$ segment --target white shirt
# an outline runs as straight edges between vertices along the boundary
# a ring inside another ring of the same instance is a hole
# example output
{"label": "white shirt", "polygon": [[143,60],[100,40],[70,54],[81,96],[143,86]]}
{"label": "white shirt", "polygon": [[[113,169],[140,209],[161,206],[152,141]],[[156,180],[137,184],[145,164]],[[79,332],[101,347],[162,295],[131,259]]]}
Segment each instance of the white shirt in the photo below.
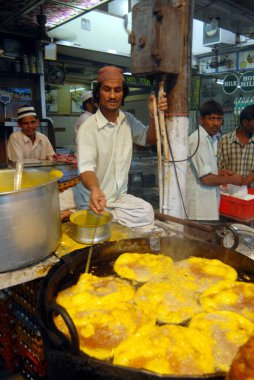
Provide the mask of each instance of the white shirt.
{"label": "white shirt", "polygon": [[87,111],[86,111],[81,115],[80,115],[76,122],[75,126],[74,137],[74,142],[77,143],[77,133],[79,128],[81,124],[89,118],[89,117],[93,114]]}
{"label": "white shirt", "polygon": [[187,200],[186,205],[188,218],[196,220],[219,220],[219,215],[220,190],[219,186],[206,186],[201,183],[200,178],[211,173],[214,174],[218,174],[217,161],[217,145],[218,141],[217,136],[210,136],[202,126],[199,126],[199,129],[192,133],[189,139],[189,146],[190,156],[194,155],[189,162],[187,174]]}
{"label": "white shirt", "polygon": [[36,132],[36,138],[33,144],[31,139],[27,136],[21,131],[16,131],[11,134],[8,141],[7,147],[7,151],[8,159],[12,161],[16,161],[25,159],[30,158],[39,159],[43,160],[52,157],[55,153],[51,144],[48,138],[43,134],[39,132]]}
{"label": "white shirt", "polygon": [[[79,172],[91,171],[95,172],[100,184],[101,189],[105,195],[108,202],[113,202],[122,194],[127,192],[128,177],[128,173],[131,165],[133,142],[139,145],[146,146],[146,135],[148,128],[135,118],[132,114],[120,111],[116,124],[108,121],[99,110],[80,126],[78,133],[78,164]],[[86,198],[89,199],[88,191]]]}

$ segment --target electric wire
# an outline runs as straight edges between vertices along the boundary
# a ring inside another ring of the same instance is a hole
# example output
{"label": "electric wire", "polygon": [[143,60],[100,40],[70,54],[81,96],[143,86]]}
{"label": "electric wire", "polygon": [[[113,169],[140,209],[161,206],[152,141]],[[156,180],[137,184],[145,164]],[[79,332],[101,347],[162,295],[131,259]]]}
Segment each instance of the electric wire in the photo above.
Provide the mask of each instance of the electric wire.
{"label": "electric wire", "polygon": [[174,159],[173,153],[169,137],[167,131],[166,133],[167,139],[169,147],[170,154],[173,159],[173,162],[172,160],[175,176],[176,180],[178,189],[179,191],[182,204],[183,209],[187,220],[188,220],[187,209],[186,211],[185,201],[184,201],[182,192],[178,176],[176,165],[175,166],[176,161]]}

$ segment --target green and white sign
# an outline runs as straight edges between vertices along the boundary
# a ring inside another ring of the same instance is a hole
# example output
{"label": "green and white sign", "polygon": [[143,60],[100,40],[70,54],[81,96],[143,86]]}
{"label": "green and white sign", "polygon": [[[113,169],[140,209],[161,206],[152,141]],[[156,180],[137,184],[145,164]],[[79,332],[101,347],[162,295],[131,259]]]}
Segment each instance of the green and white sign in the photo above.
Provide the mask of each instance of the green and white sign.
{"label": "green and white sign", "polygon": [[150,80],[146,78],[137,76],[135,77],[131,75],[125,75],[125,80],[126,84],[130,87],[143,88],[150,87],[151,85]]}
{"label": "green and white sign", "polygon": [[239,79],[239,85],[242,91],[246,92],[250,92],[254,91],[254,71],[248,71],[241,75]]}
{"label": "green and white sign", "polygon": [[234,93],[236,91],[238,83],[238,78],[236,74],[230,74],[226,75],[223,81],[223,86],[222,86],[225,93],[230,94]]}

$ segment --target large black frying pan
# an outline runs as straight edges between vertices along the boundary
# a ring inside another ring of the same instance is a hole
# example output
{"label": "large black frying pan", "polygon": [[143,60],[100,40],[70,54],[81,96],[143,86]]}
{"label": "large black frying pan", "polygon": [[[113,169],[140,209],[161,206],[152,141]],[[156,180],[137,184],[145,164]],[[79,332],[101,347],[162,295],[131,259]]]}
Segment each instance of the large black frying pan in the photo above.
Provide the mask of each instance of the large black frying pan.
{"label": "large black frying pan", "polygon": [[[59,291],[76,283],[80,274],[85,271],[89,248],[74,251],[52,267],[42,283],[38,298],[37,311],[38,318],[41,328],[48,365],[48,379],[57,380],[70,379],[123,380],[156,380],[160,379],[177,380],[199,380],[203,379],[220,380],[225,379],[225,374],[219,373],[201,376],[162,376],[143,370],[133,369],[114,365],[110,362],[94,359],[79,351],[79,344],[76,330],[64,309],[55,304],[55,297]],[[94,246],[91,264],[91,269],[95,275],[104,276],[112,274],[114,261],[122,252],[136,252],[143,253],[147,252],[169,254],[175,261],[180,260],[193,256],[208,258],[216,258],[235,268],[239,275],[239,280],[254,281],[254,261],[245,256],[217,245],[185,238],[171,237],[152,237],[123,240],[114,242],[109,242]],[[53,322],[53,316],[55,312],[60,312],[68,325],[71,337],[71,342],[57,330]]]}

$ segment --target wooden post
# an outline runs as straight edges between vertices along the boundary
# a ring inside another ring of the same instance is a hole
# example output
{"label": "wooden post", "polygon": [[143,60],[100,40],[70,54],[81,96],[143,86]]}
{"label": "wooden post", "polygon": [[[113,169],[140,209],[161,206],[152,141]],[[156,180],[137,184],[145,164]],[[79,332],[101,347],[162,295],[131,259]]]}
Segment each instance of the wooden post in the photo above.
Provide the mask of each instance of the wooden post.
{"label": "wooden post", "polygon": [[187,170],[189,123],[189,89],[191,74],[191,53],[192,31],[193,9],[193,0],[175,0],[172,5],[178,7],[182,11],[181,27],[180,58],[179,74],[173,76],[168,80],[169,106],[169,110],[166,125],[170,146],[170,185],[163,209],[163,213],[180,218],[187,218],[185,211],[185,205],[186,183]]}
{"label": "wooden post", "polygon": [[[191,57],[192,25],[194,0],[142,0],[133,7],[132,24],[133,30],[129,40],[132,46],[131,55],[131,69],[133,74],[152,75],[161,80],[166,79],[166,89],[169,99],[169,110],[164,129],[164,115],[159,113],[159,120],[161,136],[163,147],[163,198],[162,211],[166,214],[181,218],[186,218],[185,207],[186,180],[188,153],[189,107],[189,87],[191,72]],[[160,198],[162,192],[160,187]]]}

